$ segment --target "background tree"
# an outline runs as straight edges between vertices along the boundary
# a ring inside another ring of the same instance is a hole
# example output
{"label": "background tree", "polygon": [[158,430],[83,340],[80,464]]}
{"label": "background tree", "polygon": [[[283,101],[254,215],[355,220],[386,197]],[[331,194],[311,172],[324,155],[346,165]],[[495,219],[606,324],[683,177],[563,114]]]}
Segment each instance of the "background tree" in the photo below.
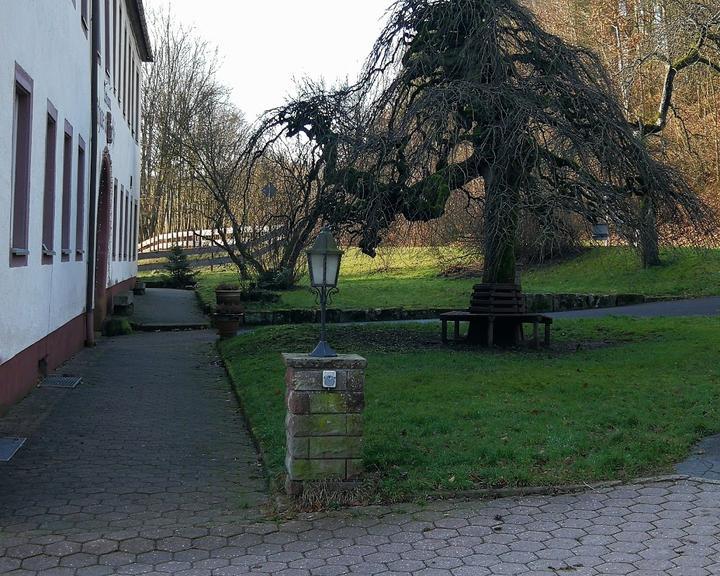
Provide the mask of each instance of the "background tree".
{"label": "background tree", "polygon": [[178,129],[179,157],[199,186],[199,205],[204,207],[204,216],[218,233],[220,239],[215,243],[225,250],[244,278],[256,278],[260,284],[278,288],[288,288],[298,279],[300,258],[323,212],[320,202],[327,197],[321,193],[322,180],[317,178],[312,151],[298,145],[296,141],[273,138],[263,132],[264,138],[249,137],[248,128],[240,113],[220,94],[215,96],[206,95],[201,102],[187,105],[193,111],[182,116],[187,120]]}
{"label": "background tree", "polygon": [[177,137],[178,126],[184,122],[180,114],[192,113],[185,101],[189,94],[205,93],[208,87],[219,92],[220,87],[215,78],[217,70],[217,54],[206,42],[174,21],[169,13],[158,12],[151,15],[150,22],[155,52],[155,62],[144,74],[142,109],[143,125],[141,147],[141,179],[143,183],[141,202],[140,240],[166,232],[208,228],[210,224],[197,208],[198,193],[197,184],[190,176],[187,166],[180,161],[179,144]]}
{"label": "background tree", "polygon": [[311,241],[318,227],[318,223],[324,211],[322,201],[326,197],[322,192],[323,183],[314,173],[316,161],[311,151],[296,140],[279,139],[260,147],[258,141],[249,149],[251,173],[253,177],[255,190],[254,213],[260,229],[275,231],[273,242],[277,247],[267,253],[266,269],[261,275],[261,283],[280,287],[295,284],[302,269],[304,251]]}
{"label": "background tree", "polygon": [[231,104],[228,89],[217,80],[217,53],[203,40],[174,22],[170,14],[161,13],[153,15],[152,24],[156,60],[146,80],[143,105],[144,125],[142,148],[142,177],[145,186],[140,238],[146,238],[165,232],[210,229],[218,235],[205,238],[225,251],[242,276],[282,285],[292,285],[297,279],[299,258],[316,226],[320,211],[317,207],[319,181],[312,176],[313,165],[312,154],[296,143],[269,138],[248,140],[249,128],[241,111]]}
{"label": "background tree", "polygon": [[[718,206],[718,186],[720,182],[720,104],[717,87],[720,77],[720,54],[718,42],[720,31],[720,5],[714,0],[600,0],[590,3],[583,0],[548,0],[543,2],[531,1],[529,5],[547,25],[570,41],[596,50],[611,76],[626,117],[655,157],[674,165],[709,203]],[[645,224],[639,239],[644,265],[659,263],[659,245],[653,206],[644,203]],[[678,228],[664,232],[679,237],[688,231]],[[671,223],[659,223],[667,227]]]}

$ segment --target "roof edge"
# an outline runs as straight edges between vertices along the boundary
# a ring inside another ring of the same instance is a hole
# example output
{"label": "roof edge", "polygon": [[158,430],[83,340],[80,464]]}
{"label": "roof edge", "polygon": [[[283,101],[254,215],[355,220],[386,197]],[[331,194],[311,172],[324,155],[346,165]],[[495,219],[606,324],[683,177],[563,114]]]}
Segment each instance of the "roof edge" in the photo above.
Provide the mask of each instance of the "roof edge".
{"label": "roof edge", "polygon": [[128,14],[137,42],[140,55],[143,62],[153,62],[153,56],[143,2],[143,0],[127,0]]}

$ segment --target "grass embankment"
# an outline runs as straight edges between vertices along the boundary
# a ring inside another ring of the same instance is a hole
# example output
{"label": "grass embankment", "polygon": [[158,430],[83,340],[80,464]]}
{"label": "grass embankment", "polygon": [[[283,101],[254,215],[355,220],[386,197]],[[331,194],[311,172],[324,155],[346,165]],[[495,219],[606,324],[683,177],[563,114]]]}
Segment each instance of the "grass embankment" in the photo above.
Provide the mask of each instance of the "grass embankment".
{"label": "grass embankment", "polygon": [[[679,249],[664,252],[662,266],[646,270],[641,268],[636,253],[627,248],[595,248],[574,259],[525,271],[522,276],[523,289],[529,293],[585,293],[606,294],[637,293],[652,296],[679,296],[694,297],[720,294],[720,250],[701,250]],[[333,297],[332,307],[343,309],[391,308],[402,307],[408,309],[466,307],[474,284],[478,282],[478,278],[449,278],[439,276],[443,267],[458,254],[450,249],[409,248],[385,250],[384,256],[373,259],[354,249],[349,251],[343,260],[338,294]],[[307,288],[307,278],[303,278],[296,289],[282,292],[279,303],[248,304],[250,310],[306,309],[316,307],[314,295]],[[237,280],[234,270],[226,269],[219,271],[203,270],[199,276],[198,289],[202,302],[214,306],[214,289],[219,283]]]}
{"label": "grass embankment", "polygon": [[720,295],[720,249],[676,249],[662,251],[662,265],[647,269],[642,269],[636,252],[627,248],[595,248],[577,258],[529,271],[523,275],[523,285],[528,292],[541,293],[594,293],[609,294],[632,293],[654,296],[672,296],[695,297]]}
{"label": "grass embankment", "polygon": [[[368,470],[379,478],[378,499],[388,501],[418,497],[433,491],[490,487],[563,484],[627,478],[669,471],[701,436],[720,431],[720,319],[609,319],[556,322],[554,352],[482,351],[440,345],[437,325],[330,326],[328,339],[338,351],[359,353],[367,357],[364,459]],[[282,473],[284,452],[284,381],[280,351],[312,350],[318,335],[313,326],[265,327],[222,343],[220,347],[253,430],[263,448],[269,473],[277,479]]]}

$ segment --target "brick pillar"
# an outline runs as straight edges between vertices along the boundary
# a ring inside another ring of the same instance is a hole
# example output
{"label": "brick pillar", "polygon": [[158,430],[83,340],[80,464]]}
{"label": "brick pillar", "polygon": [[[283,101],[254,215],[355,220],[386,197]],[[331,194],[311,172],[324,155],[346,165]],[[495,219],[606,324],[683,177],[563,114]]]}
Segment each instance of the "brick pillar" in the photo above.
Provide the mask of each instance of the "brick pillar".
{"label": "brick pillar", "polygon": [[[340,355],[330,358],[314,358],[304,354],[283,354],[286,371],[286,432],[287,448],[285,461],[287,474],[286,488],[289,495],[300,495],[305,483],[316,481],[334,481],[339,487],[350,486],[363,471],[361,456],[362,448],[364,396],[364,372],[367,361],[358,355]],[[323,371],[335,371],[335,388],[329,389],[323,386]]]}

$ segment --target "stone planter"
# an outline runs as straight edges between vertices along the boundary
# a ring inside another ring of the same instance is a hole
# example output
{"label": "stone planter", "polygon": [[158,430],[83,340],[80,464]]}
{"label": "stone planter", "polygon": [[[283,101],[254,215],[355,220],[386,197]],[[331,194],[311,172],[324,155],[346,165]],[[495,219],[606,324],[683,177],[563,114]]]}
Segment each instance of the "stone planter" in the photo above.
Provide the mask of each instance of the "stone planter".
{"label": "stone planter", "polygon": [[227,290],[221,289],[219,290],[215,290],[216,300],[216,309],[219,314],[242,314],[244,311],[244,305],[241,299],[241,290]]}
{"label": "stone planter", "polygon": [[216,329],[217,327],[219,337],[223,339],[234,337],[238,332],[242,318],[242,314],[224,314],[218,313],[214,315],[214,322]]}
{"label": "stone planter", "polygon": [[134,311],[133,293],[129,291],[114,295],[112,298],[112,314],[123,316],[131,316]]}
{"label": "stone planter", "polygon": [[144,295],[146,292],[146,284],[143,282],[138,281],[133,288],[133,294],[136,295]]}

